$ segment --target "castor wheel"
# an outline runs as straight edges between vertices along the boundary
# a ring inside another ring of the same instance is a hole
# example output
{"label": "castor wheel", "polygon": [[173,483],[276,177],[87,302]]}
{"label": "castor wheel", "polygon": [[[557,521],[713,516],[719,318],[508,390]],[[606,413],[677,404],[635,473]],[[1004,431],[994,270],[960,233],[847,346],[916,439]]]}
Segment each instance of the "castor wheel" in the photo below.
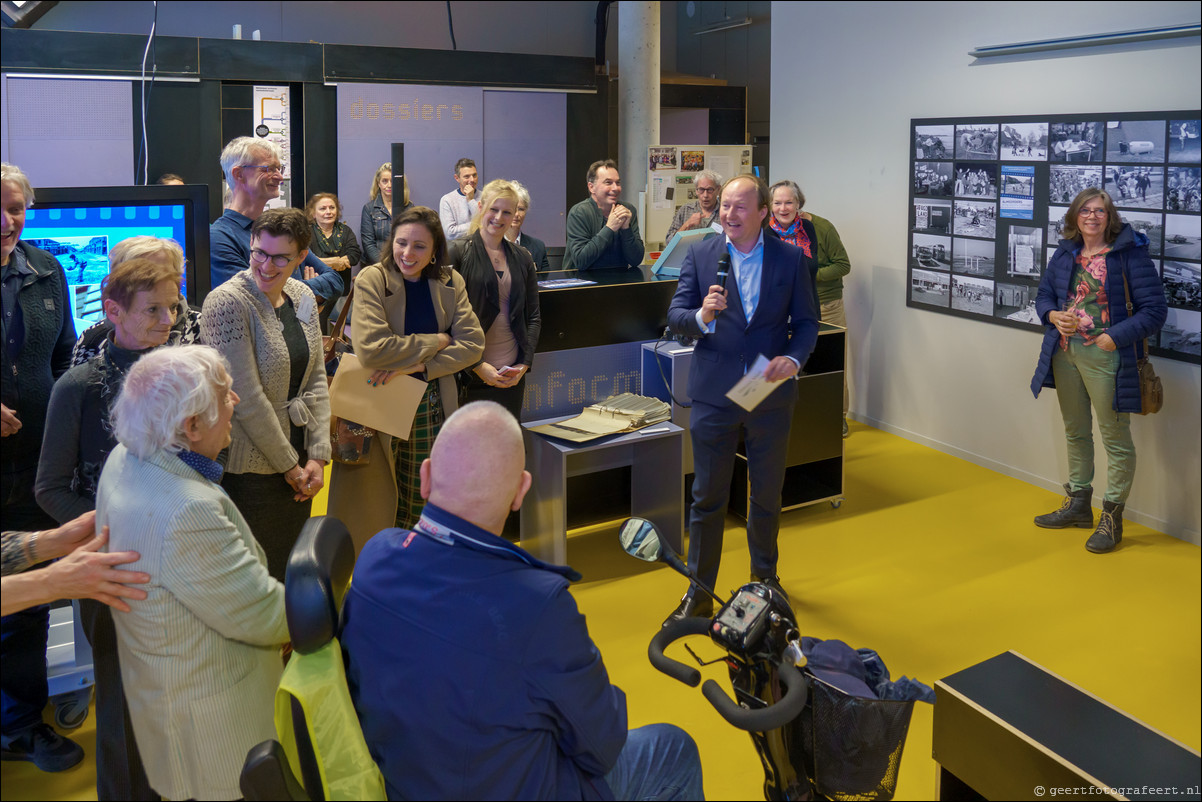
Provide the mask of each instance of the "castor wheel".
{"label": "castor wheel", "polygon": [[54,716],[55,725],[61,730],[72,730],[81,726],[88,717],[92,693],[92,688],[88,687],[63,696],[56,700]]}
{"label": "castor wheel", "polygon": [[839,509],[842,503],[843,503],[843,499],[835,499],[830,501],[830,504],[833,509]]}

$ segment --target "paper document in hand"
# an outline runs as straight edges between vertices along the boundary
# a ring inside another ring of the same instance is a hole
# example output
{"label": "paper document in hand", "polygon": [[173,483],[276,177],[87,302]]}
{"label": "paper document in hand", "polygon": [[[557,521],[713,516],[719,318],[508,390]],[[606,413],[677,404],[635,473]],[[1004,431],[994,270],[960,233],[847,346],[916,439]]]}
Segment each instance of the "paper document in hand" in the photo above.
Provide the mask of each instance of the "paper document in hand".
{"label": "paper document in hand", "polygon": [[780,382],[770,382],[763,376],[769,364],[769,360],[761,353],[754,361],[744,376],[725,396],[748,411],[752,411],[772,392],[779,386]]}
{"label": "paper document in hand", "polygon": [[376,371],[362,366],[352,353],[343,354],[330,388],[331,414],[407,441],[418,406],[427,388],[426,382],[408,375],[393,375],[386,385],[372,386],[367,380]]}

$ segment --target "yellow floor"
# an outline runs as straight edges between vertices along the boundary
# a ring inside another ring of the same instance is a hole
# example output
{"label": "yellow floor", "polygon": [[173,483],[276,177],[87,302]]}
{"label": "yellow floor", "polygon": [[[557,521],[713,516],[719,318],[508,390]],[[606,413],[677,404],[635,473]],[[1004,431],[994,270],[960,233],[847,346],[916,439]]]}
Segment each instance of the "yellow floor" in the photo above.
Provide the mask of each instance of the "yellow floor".
{"label": "yellow floor", "polygon": [[[1042,531],[1029,523],[1033,515],[1054,509],[1059,500],[1051,493],[865,426],[854,424],[847,448],[845,503],[837,510],[825,504],[786,513],[782,519],[780,572],[806,634],[877,648],[895,677],[904,674],[928,683],[1011,648],[1191,747],[1202,746],[1202,669],[1200,665],[1200,548],[1128,522],[1122,547],[1114,555],[1091,555],[1082,548],[1088,531]],[[614,681],[627,692],[631,726],[670,720],[691,732],[700,745],[708,799],[761,799],[762,772],[748,737],[725,724],[698,692],[653,671],[646,659],[646,645],[686,585],[667,567],[646,565],[620,553],[613,529],[575,533],[569,541],[569,561],[586,576],[573,590]],[[3,763],[3,799],[95,799],[91,763],[57,776],[41,774],[27,764]],[[933,799],[936,768],[931,756],[931,706],[915,706],[896,799]],[[735,520],[730,518],[719,588],[730,589],[745,581],[748,568],[745,539]],[[91,717],[75,735],[90,753],[96,739]],[[722,683],[726,669],[717,664],[702,671]],[[711,658],[718,653],[703,642],[695,648]]]}

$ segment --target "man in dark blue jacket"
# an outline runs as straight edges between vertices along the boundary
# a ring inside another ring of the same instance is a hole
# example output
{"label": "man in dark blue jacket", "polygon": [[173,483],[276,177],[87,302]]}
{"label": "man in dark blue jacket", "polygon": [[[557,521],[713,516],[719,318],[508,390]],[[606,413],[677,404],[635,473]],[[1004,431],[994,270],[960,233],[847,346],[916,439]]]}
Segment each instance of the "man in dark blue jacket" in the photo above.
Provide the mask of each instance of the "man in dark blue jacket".
{"label": "man in dark blue jacket", "polygon": [[360,553],[344,606],[341,638],[350,689],[370,752],[383,773],[390,799],[699,799],[702,795],[700,763],[695,744],[685,732],[670,725],[653,725],[628,732],[625,694],[612,684],[567,586],[580,576],[568,567],[545,564],[500,536],[508,511],[518,509],[530,485],[519,424],[500,404],[480,401],[466,406],[447,419],[420,471],[425,510],[414,530],[386,529],[371,539]]}
{"label": "man in dark blue jacket", "polygon": [[[747,527],[752,577],[781,589],[776,574],[779,519],[789,432],[797,390],[793,378],[807,360],[816,343],[819,324],[807,258],[801,249],[763,232],[768,213],[769,188],[756,176],[742,175],[728,181],[720,192],[719,217],[725,234],[690,246],[667,318],[673,331],[698,339],[691,365],[688,386],[693,402],[690,425],[694,456],[693,500],[689,517],[689,567],[711,589],[717,580],[731,479],[740,435],[745,440],[751,493]],[[725,394],[745,375],[759,354],[769,359],[763,377],[780,384],[750,412],[728,399]],[[708,595],[690,589],[669,619],[712,615],[712,602]],[[729,259],[729,279],[718,276],[720,258]]]}

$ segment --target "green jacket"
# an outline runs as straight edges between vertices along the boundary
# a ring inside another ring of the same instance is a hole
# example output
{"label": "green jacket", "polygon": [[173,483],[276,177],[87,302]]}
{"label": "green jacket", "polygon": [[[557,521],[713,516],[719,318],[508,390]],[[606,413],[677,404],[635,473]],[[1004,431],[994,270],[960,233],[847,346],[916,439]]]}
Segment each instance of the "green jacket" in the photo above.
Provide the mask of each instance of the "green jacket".
{"label": "green jacket", "polygon": [[605,225],[606,217],[591,198],[586,198],[569,210],[566,220],[566,247],[563,268],[581,271],[604,268],[625,268],[640,265],[644,255],[644,245],[638,230],[637,214],[630,204],[617,201],[632,212],[630,227],[615,233]]}
{"label": "green jacket", "polygon": [[815,256],[819,267],[817,277],[818,300],[820,304],[842,299],[843,294],[843,284],[842,277],[850,272],[851,266],[847,253],[837,231],[831,223],[824,218],[810,214],[817,236]]}

